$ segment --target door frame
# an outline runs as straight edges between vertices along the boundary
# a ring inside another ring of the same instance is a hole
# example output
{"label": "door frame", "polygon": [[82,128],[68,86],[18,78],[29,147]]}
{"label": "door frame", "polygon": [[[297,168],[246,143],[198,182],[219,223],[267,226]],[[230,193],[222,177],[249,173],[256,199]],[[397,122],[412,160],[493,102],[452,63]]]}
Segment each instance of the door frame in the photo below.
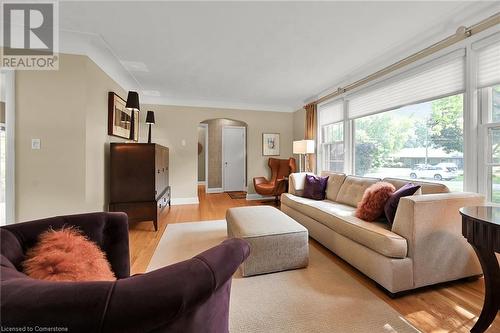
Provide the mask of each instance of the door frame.
{"label": "door frame", "polygon": [[5,78],[5,111],[6,149],[6,153],[5,194],[5,223],[8,225],[16,222],[15,209],[15,95],[15,70],[1,70],[1,72]]}
{"label": "door frame", "polygon": [[208,143],[209,145],[208,138],[208,124],[204,123],[200,123],[199,122],[198,127],[202,127],[205,129],[204,142],[204,146],[203,151],[204,149],[205,169],[205,193],[208,193]]}
{"label": "door frame", "polygon": [[225,154],[224,149],[224,129],[229,128],[234,128],[243,129],[244,147],[243,146],[244,152],[244,174],[244,179],[243,190],[246,190],[247,186],[246,185],[246,181],[247,175],[246,177],[247,159],[247,151],[246,153],[247,137],[246,130],[247,130],[246,126],[234,126],[228,125],[222,127],[221,144],[221,150],[222,154],[221,163],[222,177],[221,181],[222,187],[222,191],[225,192],[225,177],[224,158]]}

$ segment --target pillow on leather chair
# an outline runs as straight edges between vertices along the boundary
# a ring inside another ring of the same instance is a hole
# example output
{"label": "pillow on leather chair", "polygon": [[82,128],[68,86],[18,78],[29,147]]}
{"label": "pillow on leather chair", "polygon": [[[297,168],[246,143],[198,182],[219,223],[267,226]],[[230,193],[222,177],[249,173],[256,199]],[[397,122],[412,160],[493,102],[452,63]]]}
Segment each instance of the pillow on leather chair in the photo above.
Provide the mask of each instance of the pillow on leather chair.
{"label": "pillow on leather chair", "polygon": [[64,228],[56,231],[49,230],[40,235],[38,242],[34,247],[28,250],[26,259],[23,263],[24,272],[32,278],[36,279],[54,281],[111,281],[116,280],[114,273],[113,273],[104,253],[96,244],[88,239],[74,228]]}
{"label": "pillow on leather chair", "polygon": [[304,188],[303,192],[302,197],[308,198],[316,200],[324,200],[326,196],[326,189],[329,177],[330,176],[322,177],[316,176],[314,175],[306,174],[305,179]]}

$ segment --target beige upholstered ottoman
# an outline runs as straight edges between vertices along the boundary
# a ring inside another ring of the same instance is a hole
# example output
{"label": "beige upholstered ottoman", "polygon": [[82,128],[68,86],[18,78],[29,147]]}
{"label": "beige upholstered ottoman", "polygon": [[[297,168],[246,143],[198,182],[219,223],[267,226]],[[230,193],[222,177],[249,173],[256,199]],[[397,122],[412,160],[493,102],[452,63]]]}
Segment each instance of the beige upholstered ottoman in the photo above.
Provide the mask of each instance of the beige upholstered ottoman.
{"label": "beige upholstered ottoman", "polygon": [[227,210],[226,215],[228,237],[244,238],[251,245],[251,251],[250,255],[241,267],[243,276],[248,276],[274,272],[305,267],[308,265],[308,233],[307,229],[297,222],[274,207],[266,206],[258,206],[254,207],[243,207],[231,208]]}

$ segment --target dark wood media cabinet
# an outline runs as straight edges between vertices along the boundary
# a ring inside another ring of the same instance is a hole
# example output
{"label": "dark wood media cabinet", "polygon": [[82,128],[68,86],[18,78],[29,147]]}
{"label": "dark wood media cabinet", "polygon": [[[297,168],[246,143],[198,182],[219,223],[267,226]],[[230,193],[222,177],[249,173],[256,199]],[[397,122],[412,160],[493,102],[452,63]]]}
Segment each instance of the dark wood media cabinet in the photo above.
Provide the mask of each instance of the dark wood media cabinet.
{"label": "dark wood media cabinet", "polygon": [[170,208],[171,196],[169,182],[169,149],[160,145],[144,143],[111,143],[110,148],[110,198],[109,211],[118,211],[127,213],[130,222],[152,221],[156,232],[158,229],[158,221],[167,204]]}

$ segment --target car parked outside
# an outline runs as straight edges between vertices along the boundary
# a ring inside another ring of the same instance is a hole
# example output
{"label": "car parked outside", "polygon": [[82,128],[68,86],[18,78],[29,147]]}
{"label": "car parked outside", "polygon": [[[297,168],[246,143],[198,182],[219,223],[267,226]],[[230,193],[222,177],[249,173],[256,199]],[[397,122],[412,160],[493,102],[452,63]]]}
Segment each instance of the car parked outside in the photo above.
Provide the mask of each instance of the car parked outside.
{"label": "car parked outside", "polygon": [[416,168],[412,170],[410,174],[410,178],[415,179],[419,178],[426,179],[432,179],[440,181],[441,180],[451,180],[457,177],[457,169],[455,165],[455,168],[448,166],[438,165],[433,166],[427,165],[423,165]]}

